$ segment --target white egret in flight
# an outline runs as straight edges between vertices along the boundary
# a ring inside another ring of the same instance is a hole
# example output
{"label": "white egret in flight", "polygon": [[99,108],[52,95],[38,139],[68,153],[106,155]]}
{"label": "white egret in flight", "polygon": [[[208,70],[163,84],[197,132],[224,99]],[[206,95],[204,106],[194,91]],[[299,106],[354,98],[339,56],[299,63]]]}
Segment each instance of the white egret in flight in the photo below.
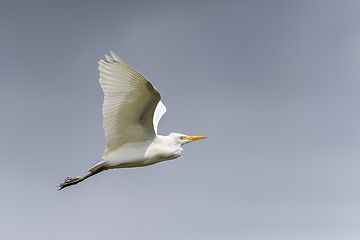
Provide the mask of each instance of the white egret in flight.
{"label": "white egret in flight", "polygon": [[151,165],[156,163],[177,158],[182,154],[183,150],[182,145],[200,139],[207,138],[204,136],[188,136],[184,134],[176,133],[172,133],[167,136],[162,136],[157,134],[157,127],[161,117],[167,111],[164,105],[161,101],[161,96],[155,87],[143,76],[123,61],[115,53],[111,51],[111,57],[105,55],[106,60],[99,60],[100,77],[99,81],[104,92],[103,115],[103,125],[106,137],[106,148],[101,161],[88,170],[90,173],[82,177],[68,178],[59,186],[59,190],[78,183],[96,174],[108,169],[121,168],[139,167]]}

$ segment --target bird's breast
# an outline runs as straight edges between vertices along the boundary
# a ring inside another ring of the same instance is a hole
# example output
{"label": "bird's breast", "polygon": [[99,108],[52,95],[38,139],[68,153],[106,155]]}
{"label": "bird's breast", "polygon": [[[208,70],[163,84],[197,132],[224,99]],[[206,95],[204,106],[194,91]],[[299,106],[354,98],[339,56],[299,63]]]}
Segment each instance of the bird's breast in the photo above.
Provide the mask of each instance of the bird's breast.
{"label": "bird's breast", "polygon": [[170,160],[178,157],[182,154],[183,150],[181,147],[173,146],[165,144],[157,143],[150,145],[145,154],[145,158],[149,160],[157,161],[161,161]]}

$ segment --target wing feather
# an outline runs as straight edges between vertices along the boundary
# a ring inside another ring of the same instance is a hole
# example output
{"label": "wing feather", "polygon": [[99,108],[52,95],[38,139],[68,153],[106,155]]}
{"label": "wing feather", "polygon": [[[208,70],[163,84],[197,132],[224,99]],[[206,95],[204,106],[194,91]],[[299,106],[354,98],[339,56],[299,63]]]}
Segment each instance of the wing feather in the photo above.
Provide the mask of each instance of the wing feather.
{"label": "wing feather", "polygon": [[159,93],[148,80],[118,57],[114,52],[111,52],[111,56],[105,55],[105,60],[99,60],[100,77],[99,81],[104,92],[103,115],[103,125],[106,137],[106,147],[103,159],[109,156],[115,151],[127,143],[143,141],[153,139],[156,135],[156,129],[158,121],[155,125],[153,119],[155,109],[161,98]]}
{"label": "wing feather", "polygon": [[161,118],[165,113],[166,112],[166,108],[164,104],[163,104],[161,100],[160,100],[157,105],[154,113],[153,122],[154,130],[157,135],[157,130],[158,124]]}

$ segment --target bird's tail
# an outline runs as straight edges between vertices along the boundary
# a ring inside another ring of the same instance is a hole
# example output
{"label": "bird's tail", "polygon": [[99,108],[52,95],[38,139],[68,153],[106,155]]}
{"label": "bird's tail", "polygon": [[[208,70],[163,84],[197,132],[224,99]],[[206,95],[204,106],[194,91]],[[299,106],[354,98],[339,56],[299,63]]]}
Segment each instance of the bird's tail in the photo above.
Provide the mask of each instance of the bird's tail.
{"label": "bird's tail", "polygon": [[107,161],[103,160],[99,162],[93,166],[87,171],[92,172],[98,171],[97,170],[106,167],[104,166],[106,162]]}
{"label": "bird's tail", "polygon": [[69,177],[65,178],[64,183],[63,183],[58,186],[58,190],[60,190],[64,188],[69,186],[74,185],[81,182],[90,177],[105,170],[104,168],[97,168],[97,169],[82,177],[77,177],[71,178]]}

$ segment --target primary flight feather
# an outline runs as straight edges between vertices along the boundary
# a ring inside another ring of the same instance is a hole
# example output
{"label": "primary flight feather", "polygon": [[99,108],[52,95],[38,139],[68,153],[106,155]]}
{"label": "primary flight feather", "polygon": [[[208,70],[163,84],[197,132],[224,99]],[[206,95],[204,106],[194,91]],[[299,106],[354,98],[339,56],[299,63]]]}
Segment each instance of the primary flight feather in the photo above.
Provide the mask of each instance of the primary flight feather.
{"label": "primary flight feather", "polygon": [[167,136],[162,136],[157,134],[157,126],[162,116],[166,111],[165,105],[161,102],[161,98],[160,94],[154,86],[142,75],[123,61],[121,58],[111,51],[111,56],[105,55],[105,60],[100,60],[99,65],[100,77],[99,81],[104,93],[103,114],[103,125],[106,137],[106,148],[101,161],[89,169],[90,173],[82,177],[68,178],[59,186],[59,190],[78,183],[93,175],[108,169],[148,166],[159,162],[176,158],[180,156],[183,150],[181,145],[200,139],[207,138],[204,136],[188,136],[184,134],[172,133]]}

